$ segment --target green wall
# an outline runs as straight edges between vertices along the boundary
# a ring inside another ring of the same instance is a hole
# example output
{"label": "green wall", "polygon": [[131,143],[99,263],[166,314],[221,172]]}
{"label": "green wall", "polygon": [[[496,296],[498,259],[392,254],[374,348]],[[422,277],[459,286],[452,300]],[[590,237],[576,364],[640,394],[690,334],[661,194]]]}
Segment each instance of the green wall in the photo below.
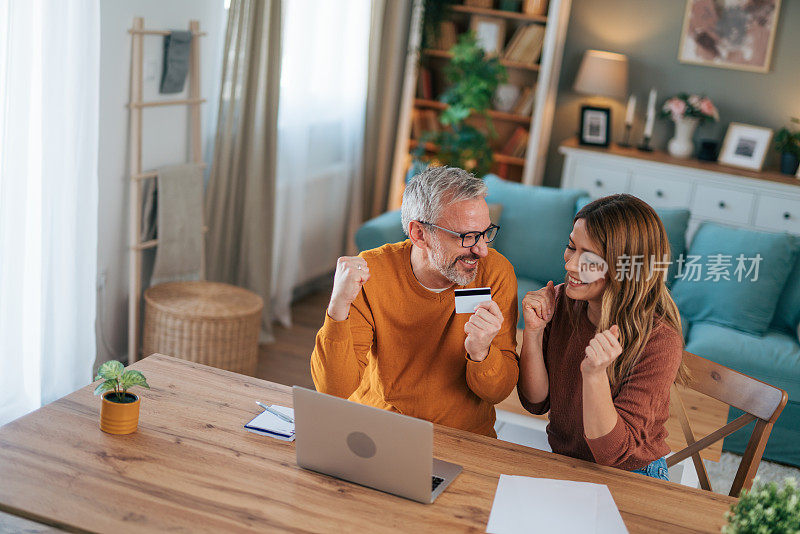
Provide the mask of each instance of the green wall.
{"label": "green wall", "polygon": [[[765,74],[684,64],[677,60],[686,0],[573,0],[562,66],[557,104],[545,175],[545,185],[559,186],[564,158],[557,150],[559,143],[577,134],[580,106],[590,100],[587,96],[573,93],[572,86],[584,51],[591,48],[627,54],[629,61],[629,90],[638,96],[638,105],[632,138],[639,142],[644,124],[645,108],[650,87],[657,87],[659,105],[668,97],[682,91],[707,94],[718,107],[721,122],[702,125],[697,132],[694,139],[715,139],[721,142],[729,122],[740,122],[777,129],[784,125],[790,116],[800,116],[800,0],[783,0],[779,15],[770,71]],[[653,147],[663,150],[673,133],[672,121],[657,119],[653,137]],[[618,143],[622,139],[625,101],[605,101],[612,106],[613,140]],[[765,166],[777,167],[777,155],[771,150]]]}

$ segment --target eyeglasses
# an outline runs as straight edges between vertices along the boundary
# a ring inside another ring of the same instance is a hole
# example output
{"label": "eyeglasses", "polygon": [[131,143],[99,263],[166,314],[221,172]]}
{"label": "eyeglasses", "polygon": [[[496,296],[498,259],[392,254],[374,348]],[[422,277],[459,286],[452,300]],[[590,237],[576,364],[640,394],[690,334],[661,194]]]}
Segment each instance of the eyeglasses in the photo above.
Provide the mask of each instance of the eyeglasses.
{"label": "eyeglasses", "polygon": [[477,245],[481,237],[484,237],[486,243],[492,242],[496,236],[500,228],[498,225],[492,224],[482,232],[474,231],[464,233],[460,233],[423,221],[419,221],[421,224],[433,227],[444,231],[453,235],[461,238],[461,246],[464,248],[470,248]]}

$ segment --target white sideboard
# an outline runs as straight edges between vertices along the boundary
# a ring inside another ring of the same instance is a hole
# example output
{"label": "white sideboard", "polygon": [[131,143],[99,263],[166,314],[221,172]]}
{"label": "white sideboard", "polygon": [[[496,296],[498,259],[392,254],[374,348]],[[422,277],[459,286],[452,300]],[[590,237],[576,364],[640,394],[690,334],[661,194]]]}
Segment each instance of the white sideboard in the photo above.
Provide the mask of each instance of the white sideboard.
{"label": "white sideboard", "polygon": [[637,196],[656,208],[687,208],[691,213],[687,235],[690,240],[701,221],[711,221],[727,225],[765,231],[800,234],[800,179],[768,171],[759,173],[696,160],[681,160],[660,152],[641,152],[634,148],[611,147],[604,149],[579,145],[575,139],[562,144],[558,150],[565,156],[561,187],[587,190],[593,199],[617,193],[627,193]]}

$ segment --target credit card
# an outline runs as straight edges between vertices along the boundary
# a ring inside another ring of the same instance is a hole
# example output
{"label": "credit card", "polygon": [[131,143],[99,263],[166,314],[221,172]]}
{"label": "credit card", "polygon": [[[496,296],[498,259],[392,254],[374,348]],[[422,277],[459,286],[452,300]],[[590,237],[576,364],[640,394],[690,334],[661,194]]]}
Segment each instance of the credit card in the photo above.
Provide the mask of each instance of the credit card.
{"label": "credit card", "polygon": [[455,307],[456,313],[467,313],[471,314],[475,312],[475,307],[479,304],[483,302],[491,301],[491,288],[483,288],[455,289]]}

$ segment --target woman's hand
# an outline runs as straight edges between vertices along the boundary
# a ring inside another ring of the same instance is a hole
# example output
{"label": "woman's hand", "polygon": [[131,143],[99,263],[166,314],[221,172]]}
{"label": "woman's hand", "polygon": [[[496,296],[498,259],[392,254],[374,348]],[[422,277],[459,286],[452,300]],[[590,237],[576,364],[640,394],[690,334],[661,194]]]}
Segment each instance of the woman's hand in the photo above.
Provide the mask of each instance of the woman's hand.
{"label": "woman's hand", "polygon": [[534,333],[542,332],[553,316],[555,305],[555,293],[553,282],[549,281],[545,287],[537,291],[528,292],[523,299],[522,306],[525,328],[525,330]]}
{"label": "woman's hand", "polygon": [[584,351],[586,355],[580,366],[581,371],[584,376],[590,376],[605,375],[607,367],[622,353],[622,347],[619,341],[619,329],[617,325],[612,325],[609,329],[596,334]]}

